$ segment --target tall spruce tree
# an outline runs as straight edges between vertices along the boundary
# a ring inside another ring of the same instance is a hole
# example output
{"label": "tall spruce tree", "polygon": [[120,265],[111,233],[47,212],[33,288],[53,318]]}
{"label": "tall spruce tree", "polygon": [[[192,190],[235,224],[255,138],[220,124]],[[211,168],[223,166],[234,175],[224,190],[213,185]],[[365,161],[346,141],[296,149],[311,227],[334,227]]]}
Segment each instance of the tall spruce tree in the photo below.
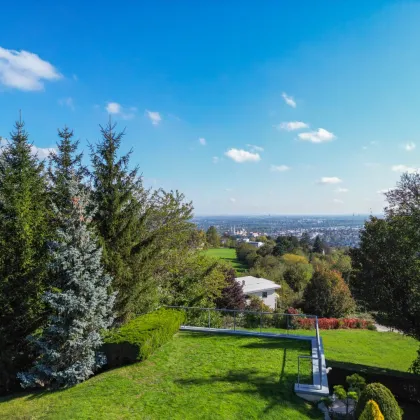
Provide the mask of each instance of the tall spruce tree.
{"label": "tall spruce tree", "polygon": [[129,169],[129,162],[131,151],[122,157],[118,154],[124,132],[115,132],[116,125],[109,122],[105,128],[101,127],[102,140],[91,148],[93,188],[93,197],[98,210],[94,219],[103,249],[103,260],[106,271],[113,277],[113,288],[118,291],[116,303],[117,321],[121,322],[129,318],[133,310],[132,304],[138,284],[138,267],[132,265],[135,254],[141,251],[138,229],[143,196],[144,192],[141,177],[138,176],[138,168]]}
{"label": "tall spruce tree", "polygon": [[48,225],[47,195],[44,165],[33,155],[23,121],[15,124],[15,131],[11,133],[10,141],[2,149],[2,159],[0,159],[0,326],[0,392],[10,389],[16,382],[16,372],[27,364],[29,356],[28,344],[25,338],[42,324],[45,319],[44,312],[44,304],[41,299],[47,283],[48,241],[51,236]]}
{"label": "tall spruce tree", "polygon": [[41,335],[32,339],[40,353],[32,369],[18,375],[23,387],[41,386],[52,387],[70,386],[83,381],[92,375],[95,370],[103,365],[105,360],[96,352],[102,343],[100,331],[109,327],[113,319],[111,313],[115,296],[107,294],[112,279],[102,271],[101,252],[90,230],[91,216],[88,210],[90,206],[86,192],[80,186],[78,178],[73,178],[67,189],[70,198],[68,205],[64,205],[62,210],[56,209],[60,227],[57,234],[58,240],[54,247],[52,263],[54,282],[51,289],[43,295],[43,299],[51,310],[48,322]]}
{"label": "tall spruce tree", "polygon": [[62,130],[58,130],[58,135],[60,139],[57,143],[57,151],[50,154],[49,158],[48,175],[50,183],[50,193],[52,202],[60,209],[62,209],[71,202],[69,194],[69,182],[73,177],[80,183],[87,174],[87,170],[82,164],[83,153],[77,153],[79,141],[74,139],[74,133],[65,126]]}

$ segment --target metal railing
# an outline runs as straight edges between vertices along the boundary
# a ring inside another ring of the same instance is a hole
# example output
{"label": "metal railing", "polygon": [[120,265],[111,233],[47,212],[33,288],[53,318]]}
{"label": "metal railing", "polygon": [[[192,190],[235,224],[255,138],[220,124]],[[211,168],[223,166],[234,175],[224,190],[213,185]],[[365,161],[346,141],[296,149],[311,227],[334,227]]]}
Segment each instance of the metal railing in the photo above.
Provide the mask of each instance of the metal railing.
{"label": "metal railing", "polygon": [[[310,359],[314,363],[318,363],[319,381],[319,389],[322,389],[322,359],[321,344],[318,321],[318,317],[314,315],[277,313],[273,312],[257,311],[234,309],[227,309],[196,307],[176,306],[165,306],[171,308],[185,310],[186,316],[186,321],[184,327],[198,327],[218,330],[247,331],[258,334],[269,333],[290,335],[293,331],[301,328],[303,322],[311,326],[311,329],[304,329],[309,334],[302,334],[302,330],[297,335],[316,339],[317,356],[298,355],[298,384],[300,384],[301,371],[300,370],[300,359]],[[298,319],[305,319],[314,320],[309,322],[303,321],[299,322]]]}

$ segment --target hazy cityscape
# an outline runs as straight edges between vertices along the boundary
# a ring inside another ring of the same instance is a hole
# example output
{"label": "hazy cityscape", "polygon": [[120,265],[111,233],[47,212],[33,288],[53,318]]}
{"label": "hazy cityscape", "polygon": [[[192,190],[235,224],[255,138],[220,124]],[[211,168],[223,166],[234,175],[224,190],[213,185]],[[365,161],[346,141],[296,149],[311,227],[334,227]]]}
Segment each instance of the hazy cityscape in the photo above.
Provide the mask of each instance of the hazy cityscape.
{"label": "hazy cityscape", "polygon": [[269,236],[276,237],[282,235],[291,235],[299,237],[305,232],[308,232],[313,239],[318,235],[330,246],[349,246],[354,247],[358,245],[359,241],[359,232],[369,215],[361,215],[350,215],[324,216],[320,215],[308,216],[307,215],[279,216],[264,215],[258,216],[196,216],[193,221],[201,229],[207,230],[209,226],[215,226],[220,234],[233,234],[248,237]]}

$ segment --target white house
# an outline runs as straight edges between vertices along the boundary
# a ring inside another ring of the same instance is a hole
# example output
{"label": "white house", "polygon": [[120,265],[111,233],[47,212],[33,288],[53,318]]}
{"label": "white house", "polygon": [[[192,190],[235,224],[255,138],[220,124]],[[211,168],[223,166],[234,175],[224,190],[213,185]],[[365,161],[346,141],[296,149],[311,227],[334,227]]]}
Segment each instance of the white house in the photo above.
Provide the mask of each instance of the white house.
{"label": "white house", "polygon": [[265,244],[263,242],[255,241],[248,241],[248,243],[247,241],[248,245],[255,246],[253,247],[259,248]]}
{"label": "white house", "polygon": [[278,296],[276,292],[277,289],[281,288],[281,286],[267,279],[250,276],[245,276],[234,279],[243,286],[243,291],[246,296],[257,296],[262,299],[264,303],[272,309],[275,309]]}

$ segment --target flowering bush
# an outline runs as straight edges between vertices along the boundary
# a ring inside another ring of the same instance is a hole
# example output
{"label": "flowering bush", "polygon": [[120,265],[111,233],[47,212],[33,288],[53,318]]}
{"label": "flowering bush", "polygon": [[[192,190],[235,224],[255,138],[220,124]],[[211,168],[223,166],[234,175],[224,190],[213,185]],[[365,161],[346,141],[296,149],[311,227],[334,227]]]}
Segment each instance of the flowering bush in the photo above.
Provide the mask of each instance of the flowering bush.
{"label": "flowering bush", "polygon": [[[361,319],[353,318],[318,318],[318,323],[319,329],[327,330],[336,329],[373,329],[374,327],[372,322]],[[311,329],[315,328],[315,318],[296,318],[297,328],[306,329]]]}

